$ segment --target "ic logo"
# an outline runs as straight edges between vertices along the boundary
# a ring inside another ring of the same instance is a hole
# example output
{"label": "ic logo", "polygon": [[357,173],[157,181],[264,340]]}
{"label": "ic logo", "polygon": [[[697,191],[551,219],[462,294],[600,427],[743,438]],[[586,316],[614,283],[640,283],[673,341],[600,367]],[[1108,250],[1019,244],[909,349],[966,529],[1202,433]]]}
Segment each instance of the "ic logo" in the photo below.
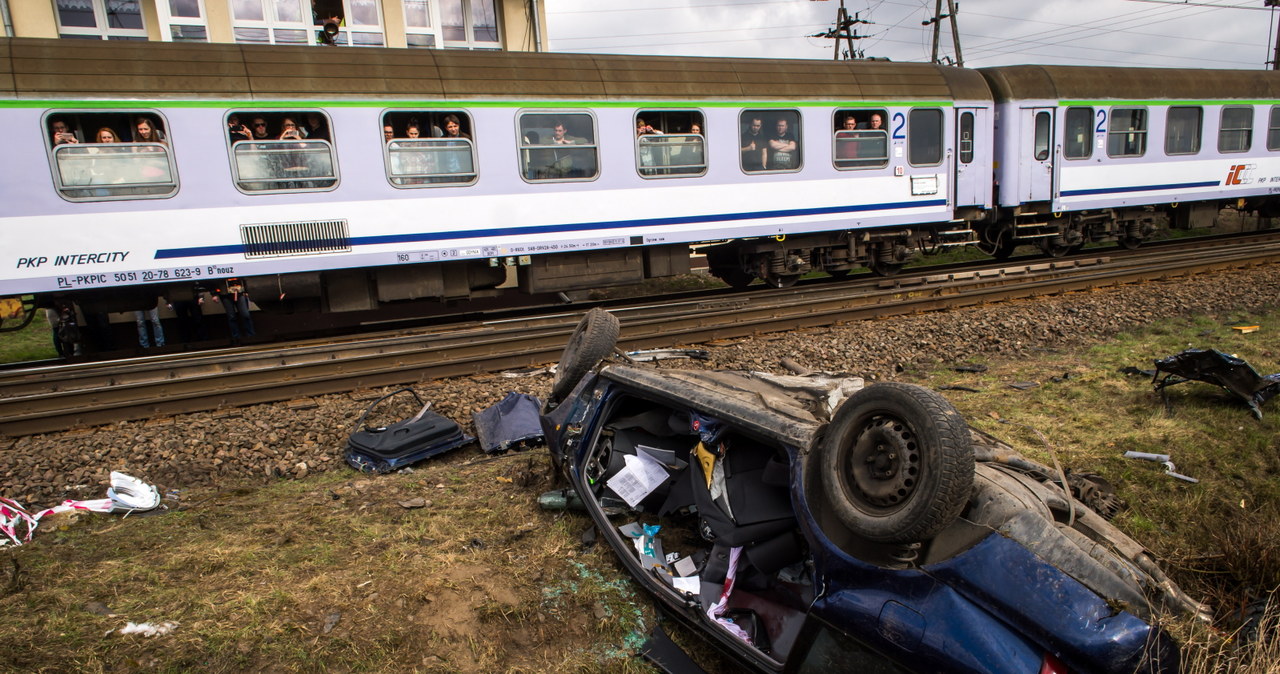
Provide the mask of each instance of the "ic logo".
{"label": "ic logo", "polygon": [[1256,165],[1252,164],[1245,164],[1241,165],[1233,165],[1230,169],[1224,184],[1229,186],[1232,185],[1238,185],[1249,184],[1253,182],[1250,176]]}

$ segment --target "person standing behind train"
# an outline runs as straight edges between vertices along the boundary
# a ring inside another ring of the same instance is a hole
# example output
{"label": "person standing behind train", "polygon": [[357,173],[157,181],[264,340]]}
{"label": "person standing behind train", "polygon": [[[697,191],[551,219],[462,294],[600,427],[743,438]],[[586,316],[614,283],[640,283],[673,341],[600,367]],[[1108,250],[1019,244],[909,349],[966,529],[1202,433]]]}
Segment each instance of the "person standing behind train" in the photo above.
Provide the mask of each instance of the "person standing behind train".
{"label": "person standing behind train", "polygon": [[747,171],[762,171],[765,164],[766,143],[762,130],[762,118],[753,116],[748,127],[743,131],[740,144],[742,157],[742,170]]}
{"label": "person standing behind train", "polygon": [[[163,347],[165,343],[164,332],[158,314],[158,308],[154,305],[148,310],[134,311],[135,321],[138,332],[139,346],[143,348],[151,348],[153,342],[155,347]],[[148,335],[148,322],[151,327],[151,336]]]}
{"label": "person standing behind train", "polygon": [[795,136],[788,130],[788,123],[786,119],[777,119],[775,135],[768,140],[768,156],[767,167],[772,170],[786,170],[796,168],[796,158],[797,144]]}
{"label": "person standing behind train", "polygon": [[189,344],[195,341],[206,341],[207,337],[202,309],[205,298],[204,288],[197,285],[192,288],[192,299],[173,300],[168,303],[168,307],[173,310],[177,318],[181,339],[184,344]]}
{"label": "person standing behind train", "polygon": [[232,345],[236,346],[240,345],[241,333],[246,337],[255,337],[254,327],[249,307],[249,299],[245,282],[240,278],[228,278],[219,286],[213,287],[213,293],[219,298],[227,318]]}

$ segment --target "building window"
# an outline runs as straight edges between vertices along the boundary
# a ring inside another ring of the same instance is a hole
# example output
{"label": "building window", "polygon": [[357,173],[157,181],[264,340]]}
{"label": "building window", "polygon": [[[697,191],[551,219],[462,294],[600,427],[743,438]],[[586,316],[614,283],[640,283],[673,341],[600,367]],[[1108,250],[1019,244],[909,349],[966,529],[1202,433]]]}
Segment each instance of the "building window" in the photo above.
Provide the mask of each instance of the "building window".
{"label": "building window", "polygon": [[1091,157],[1093,146],[1092,142],[1094,111],[1092,107],[1073,107],[1066,110],[1065,120],[1063,154],[1066,159],[1086,159]]}
{"label": "building window", "polygon": [[1203,110],[1199,107],[1180,107],[1169,107],[1167,118],[1165,151],[1167,155],[1175,155],[1196,154],[1200,151]]}
{"label": "building window", "polygon": [[409,47],[480,49],[501,49],[494,0],[404,0],[404,6],[407,42]]}
{"label": "building window", "polygon": [[1147,135],[1147,109],[1138,109],[1112,108],[1107,131],[1107,152],[1109,157],[1139,157],[1145,154]]}
{"label": "building window", "polygon": [[396,187],[417,187],[472,184],[477,177],[472,121],[465,111],[393,111],[383,115],[382,124],[387,172],[390,182]]}
{"label": "building window", "polygon": [[312,0],[311,7],[312,21],[315,27],[316,42],[320,44],[331,44],[341,46],[383,46],[385,42],[380,11],[380,4],[378,0]]}
{"label": "building window", "polygon": [[834,164],[839,169],[859,169],[883,167],[888,164],[887,121],[889,117],[886,110],[850,110],[836,110],[834,121],[833,150]]}
{"label": "building window", "polygon": [[207,20],[202,0],[162,0],[156,4],[160,23],[166,28],[162,32],[163,41],[182,42],[208,42]]}
{"label": "building window", "polygon": [[78,39],[146,40],[147,36],[143,20],[140,0],[55,0],[60,38]]}
{"label": "building window", "polygon": [[912,109],[909,115],[908,126],[908,156],[910,165],[936,165],[941,163],[943,155],[943,115],[940,109]]}
{"label": "building window", "polygon": [[1251,147],[1253,112],[1253,107],[1224,107],[1222,111],[1218,142],[1218,150],[1222,153],[1247,152]]}
{"label": "building window", "polygon": [[291,44],[308,44],[312,42],[313,22],[310,10],[305,8],[302,0],[231,0],[233,32],[236,43]]}
{"label": "building window", "polygon": [[521,174],[527,181],[579,181],[595,179],[599,174],[595,124],[594,118],[589,113],[573,112],[522,113],[519,119],[519,130],[521,138],[520,159]]}
{"label": "building window", "polygon": [[702,112],[689,110],[643,110],[636,113],[636,141],[635,152],[637,167],[640,175],[647,178],[688,177],[703,175],[706,171],[704,118]]}

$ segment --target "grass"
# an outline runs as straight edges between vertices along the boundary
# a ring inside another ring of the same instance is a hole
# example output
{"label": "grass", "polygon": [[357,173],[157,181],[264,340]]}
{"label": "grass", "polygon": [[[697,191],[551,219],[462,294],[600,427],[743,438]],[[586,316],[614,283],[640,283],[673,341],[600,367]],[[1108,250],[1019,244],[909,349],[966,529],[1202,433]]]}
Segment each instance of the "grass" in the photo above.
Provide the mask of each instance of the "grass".
{"label": "grass", "polygon": [[31,323],[21,330],[8,332],[0,332],[0,363],[13,363],[57,358],[57,353],[52,343],[52,330],[43,311],[38,311]]}

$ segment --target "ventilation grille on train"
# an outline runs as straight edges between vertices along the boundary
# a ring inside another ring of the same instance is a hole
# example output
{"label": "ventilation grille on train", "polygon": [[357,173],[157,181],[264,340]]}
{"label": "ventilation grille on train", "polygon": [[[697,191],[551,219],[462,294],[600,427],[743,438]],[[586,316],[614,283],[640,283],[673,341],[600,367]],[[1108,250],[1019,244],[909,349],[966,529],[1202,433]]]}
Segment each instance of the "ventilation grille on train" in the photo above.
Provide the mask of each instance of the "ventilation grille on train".
{"label": "ventilation grille on train", "polygon": [[351,251],[347,220],[301,222],[245,225],[241,225],[241,234],[246,257],[251,258],[276,257],[319,254]]}

